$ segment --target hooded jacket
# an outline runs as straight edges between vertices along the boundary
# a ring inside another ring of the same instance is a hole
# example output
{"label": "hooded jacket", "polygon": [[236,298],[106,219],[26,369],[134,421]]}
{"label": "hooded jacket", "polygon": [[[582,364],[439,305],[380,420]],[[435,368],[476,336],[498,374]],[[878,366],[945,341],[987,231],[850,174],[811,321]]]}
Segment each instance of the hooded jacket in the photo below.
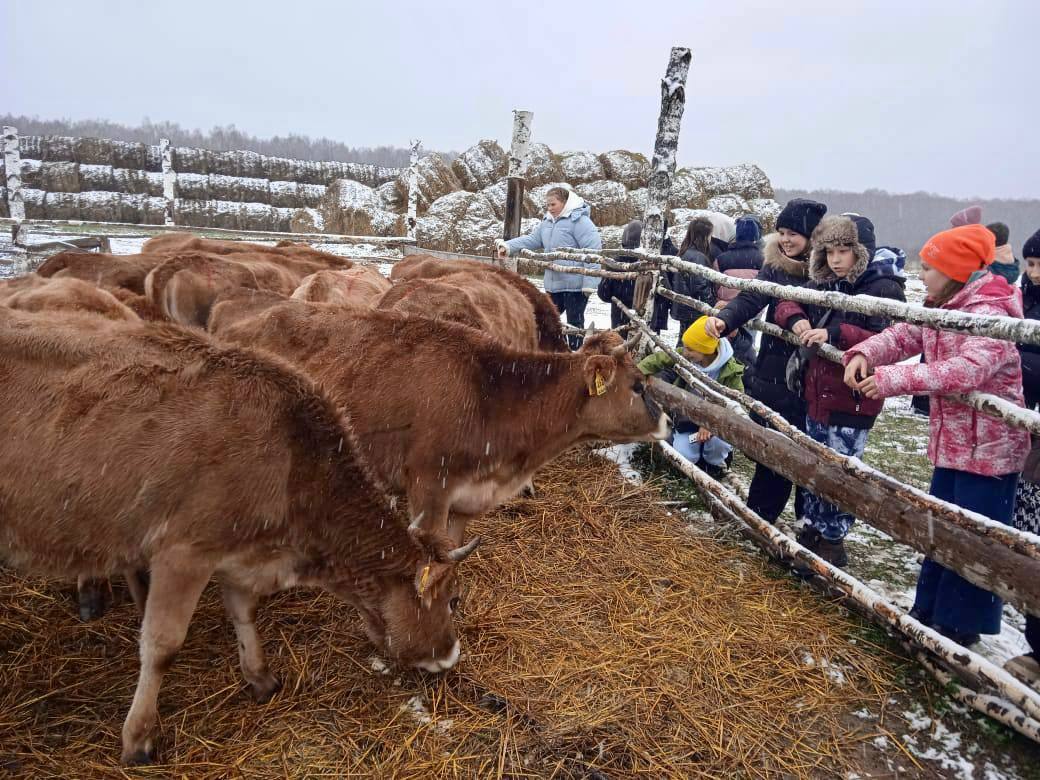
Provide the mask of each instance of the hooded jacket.
{"label": "hooded jacket", "polygon": [[[861,294],[903,301],[905,280],[891,253],[873,260],[871,249],[859,242],[856,223],[846,216],[824,217],[813,235],[813,249],[809,263],[809,288],[853,295]],[[870,428],[883,407],[883,400],[866,398],[844,384],[844,368],[813,353],[805,374],[804,393],[809,418],[826,425],[859,428]],[[807,319],[813,327],[826,327],[829,345],[845,350],[884,330],[890,322],[887,318],[835,310],[783,300],[777,307],[776,318],[779,325],[789,330],[800,320]],[[848,245],[854,249],[855,263],[846,277],[838,278],[827,264],[827,246]]]}
{"label": "hooded jacket", "polygon": [[[1021,362],[1015,345],[1006,341],[925,328],[907,323],[899,323],[847,350],[845,364],[856,354],[862,354],[872,366],[881,397],[922,393],[931,395],[928,455],[935,467],[955,469],[985,476],[1000,476],[1021,471],[1030,446],[1029,433],[947,397],[952,394],[976,391],[993,394],[1019,405],[1023,404]],[[981,314],[1022,317],[1022,305],[1019,293],[1002,278],[985,270],[974,274],[963,289],[941,308]],[[903,364],[899,362],[923,352],[926,363]]]}
{"label": "hooded jacket", "polygon": [[[1033,409],[1040,400],[1040,346],[1034,345],[1018,345],[1022,365],[1023,385],[1026,406]],[[1027,274],[1022,274],[1020,285],[1023,299],[1024,318],[1040,320],[1040,286],[1031,282]]]}
{"label": "hooded jacket", "polygon": [[[729,247],[715,258],[714,267],[718,271],[734,278],[756,279],[763,264],[763,255],[759,246],[760,230],[756,221],[749,217],[742,217],[736,221],[736,235]],[[728,302],[737,296],[737,290],[719,285],[716,289],[717,300]]]}
{"label": "hooded jacket", "polygon": [[[698,366],[699,370],[726,387],[743,393],[744,389],[742,378],[745,367],[733,357],[733,349],[727,338],[721,338],[718,345],[716,359],[706,367]],[[686,384],[674,371],[675,361],[664,351],[652,353],[639,362],[637,367],[646,376],[662,374],[660,378],[686,390]],[[677,433],[689,433],[697,430],[700,426],[687,419],[680,418],[672,422]]]}
{"label": "hooded jacket", "polygon": [[[561,248],[577,248],[598,251],[603,247],[599,232],[589,216],[590,208],[576,192],[571,191],[559,217],[554,219],[548,212],[531,233],[505,242],[510,255],[524,249],[550,251]],[[595,291],[599,279],[579,273],[566,273],[546,269],[544,276],[544,288],[547,293],[564,292]],[[598,265],[569,260],[555,260],[554,264],[574,267],[578,269],[597,269]]]}
{"label": "hooded jacket", "polygon": [[[763,334],[755,366],[754,375],[748,383],[748,394],[779,412],[792,423],[803,427],[805,413],[803,400],[786,387],[786,365],[794,347],[783,340]],[[803,286],[807,283],[808,265],[808,253],[798,258],[787,257],[780,249],[777,234],[767,236],[763,250],[764,262],[757,279],[789,286]],[[766,308],[766,322],[776,324],[775,314],[778,300],[761,292],[746,290],[741,292],[717,315],[724,323],[727,332],[742,326]]]}

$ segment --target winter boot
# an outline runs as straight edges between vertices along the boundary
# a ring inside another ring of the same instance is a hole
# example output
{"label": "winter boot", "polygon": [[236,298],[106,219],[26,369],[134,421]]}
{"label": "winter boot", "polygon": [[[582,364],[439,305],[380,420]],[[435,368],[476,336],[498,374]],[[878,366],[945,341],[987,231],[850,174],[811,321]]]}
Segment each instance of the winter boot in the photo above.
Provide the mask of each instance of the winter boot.
{"label": "winter boot", "polygon": [[832,565],[841,568],[848,564],[848,557],[842,540],[832,541],[825,539],[816,528],[810,525],[803,528],[796,537],[798,543]]}
{"label": "winter boot", "polygon": [[951,629],[936,624],[932,626],[937,632],[956,643],[964,647],[970,647],[980,641],[980,635],[976,633],[972,634]]}

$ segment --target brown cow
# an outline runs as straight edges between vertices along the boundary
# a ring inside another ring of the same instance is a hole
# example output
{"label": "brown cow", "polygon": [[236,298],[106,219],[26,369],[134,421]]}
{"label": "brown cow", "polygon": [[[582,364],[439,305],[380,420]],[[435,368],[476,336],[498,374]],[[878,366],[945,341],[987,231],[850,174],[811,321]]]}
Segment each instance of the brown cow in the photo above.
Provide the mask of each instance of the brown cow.
{"label": "brown cow", "polygon": [[[414,279],[395,283],[380,299],[376,308],[430,317],[467,326],[490,336],[503,336],[500,341],[508,346],[530,347],[532,339],[523,322],[512,330],[504,328],[501,321],[493,322],[482,308],[470,287],[451,284],[450,277],[434,279]],[[520,337],[514,340],[511,335]]]}
{"label": "brown cow", "polygon": [[76,278],[107,289],[123,288],[140,295],[144,294],[145,277],[162,259],[162,255],[147,254],[131,255],[119,255],[64,251],[51,256],[38,267],[35,273],[41,277]]}
{"label": "brown cow", "polygon": [[280,686],[266,662],[254,621],[258,596],[297,586],[324,588],[358,608],[371,641],[398,662],[436,672],[452,667],[460,654],[451,616],[458,603],[454,563],[468,555],[474,545],[453,552],[450,563],[431,563],[427,549],[419,547],[361,456],[350,424],[308,378],[281,362],[243,349],[222,347],[205,334],[162,323],[111,324],[82,333],[75,314],[58,319],[0,309],[0,421],[0,558],[15,568],[47,576],[80,573],[103,576],[122,569],[149,569],[150,586],[140,634],[141,670],[136,693],[123,728],[123,761],[133,763],[151,760],[159,685],[182,643],[201,592],[215,575],[238,638],[241,670],[257,699],[266,701]]}
{"label": "brown cow", "polygon": [[323,269],[347,269],[353,266],[353,261],[333,254],[314,249],[306,244],[283,240],[272,246],[245,241],[210,239],[200,237],[187,233],[172,232],[158,235],[145,242],[142,248],[142,253],[149,254],[191,251],[222,255],[245,254],[254,256],[267,255],[277,257],[283,263],[299,263],[310,270],[299,269],[304,275]]}
{"label": "brown cow", "polygon": [[304,278],[291,297],[295,299],[315,303],[326,303],[339,306],[361,306],[374,307],[384,293],[391,288],[391,282],[372,266],[356,265],[350,269],[318,271]]}
{"label": "brown cow", "polygon": [[490,275],[501,285],[511,288],[528,301],[533,319],[538,348],[543,351],[554,352],[569,352],[569,346],[563,334],[559,312],[548,295],[541,291],[522,276],[499,266],[468,259],[446,260],[428,255],[417,254],[408,256],[393,266],[390,277],[394,283],[422,278],[433,279],[452,276],[451,283],[457,286],[467,286],[473,276],[484,278]]}
{"label": "brown cow", "polygon": [[31,273],[18,278],[0,282],[0,305],[27,312],[58,311],[92,313],[110,320],[130,322],[139,320],[138,316],[111,293],[82,280],[70,277],[54,278],[44,278]]}
{"label": "brown cow", "polygon": [[419,536],[444,530],[449,512],[457,513],[449,533],[454,540],[463,538],[468,516],[480,514],[514,497],[541,465],[578,442],[601,439],[623,442],[663,439],[671,433],[669,419],[644,391],[643,378],[618,334],[607,332],[589,336],[578,353],[551,353],[511,350],[470,328],[447,322],[388,311],[319,309],[297,301],[288,301],[219,331],[220,338],[266,349],[294,362],[330,391],[352,418],[364,452],[387,484],[407,495],[413,529]]}
{"label": "brown cow", "polygon": [[148,276],[145,285],[145,295],[165,317],[180,324],[205,327],[213,304],[219,296],[241,289],[265,290],[289,296],[296,288],[302,277],[296,272],[280,263],[245,254],[223,257],[205,253],[187,251],[167,256]]}

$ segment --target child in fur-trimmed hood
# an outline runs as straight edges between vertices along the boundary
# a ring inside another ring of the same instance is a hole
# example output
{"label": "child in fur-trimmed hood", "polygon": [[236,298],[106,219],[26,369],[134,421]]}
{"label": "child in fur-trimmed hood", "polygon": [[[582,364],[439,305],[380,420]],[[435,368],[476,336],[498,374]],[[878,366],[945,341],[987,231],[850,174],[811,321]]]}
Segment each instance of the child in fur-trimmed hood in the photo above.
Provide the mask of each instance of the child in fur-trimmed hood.
{"label": "child in fur-trimmed hood", "polygon": [[[809,288],[853,295],[862,294],[903,301],[905,279],[897,267],[886,258],[874,260],[871,250],[860,242],[865,217],[833,216],[823,219],[812,235],[812,253],[809,260]],[[864,453],[869,430],[882,409],[883,401],[867,398],[844,384],[844,368],[813,353],[808,362],[803,383],[803,395],[807,403],[806,432],[816,440],[845,455],[860,457]],[[887,318],[840,311],[781,300],[776,311],[777,323],[798,335],[806,348],[827,344],[839,349],[847,349],[882,331],[889,323]],[[808,492],[805,498],[805,515],[809,524],[799,535],[799,542],[834,565],[843,566],[848,563],[843,541],[854,521],[854,516]]]}

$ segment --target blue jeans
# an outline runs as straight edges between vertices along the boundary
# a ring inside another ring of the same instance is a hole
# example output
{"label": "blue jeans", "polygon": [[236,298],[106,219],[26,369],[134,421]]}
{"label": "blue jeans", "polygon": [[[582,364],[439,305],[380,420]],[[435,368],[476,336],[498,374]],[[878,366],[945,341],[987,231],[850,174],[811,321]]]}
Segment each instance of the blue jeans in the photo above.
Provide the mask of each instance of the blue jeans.
{"label": "blue jeans", "polygon": [[[836,542],[844,539],[855,520],[854,516],[825,501],[806,490],[804,504],[805,516],[813,527],[828,541]],[[807,417],[806,422],[806,432],[810,437],[842,455],[860,457],[864,452],[869,430],[849,427],[829,426]]]}
{"label": "blue jeans", "polygon": [[702,457],[707,464],[715,466],[724,466],[726,457],[731,453],[733,447],[717,436],[711,436],[706,442],[702,443],[690,440],[695,433],[677,433],[673,434],[672,445],[675,449],[692,463],[696,464]]}
{"label": "blue jeans", "polygon": [[[1001,599],[989,592],[972,584],[957,574],[927,557],[922,565],[917,585],[914,607],[924,621],[939,629],[945,629],[962,634],[995,634],[1000,632],[1003,603]],[[934,472],[930,490],[932,495],[1005,524],[1011,524],[1018,473],[995,477],[989,477],[958,470],[937,467]]]}

